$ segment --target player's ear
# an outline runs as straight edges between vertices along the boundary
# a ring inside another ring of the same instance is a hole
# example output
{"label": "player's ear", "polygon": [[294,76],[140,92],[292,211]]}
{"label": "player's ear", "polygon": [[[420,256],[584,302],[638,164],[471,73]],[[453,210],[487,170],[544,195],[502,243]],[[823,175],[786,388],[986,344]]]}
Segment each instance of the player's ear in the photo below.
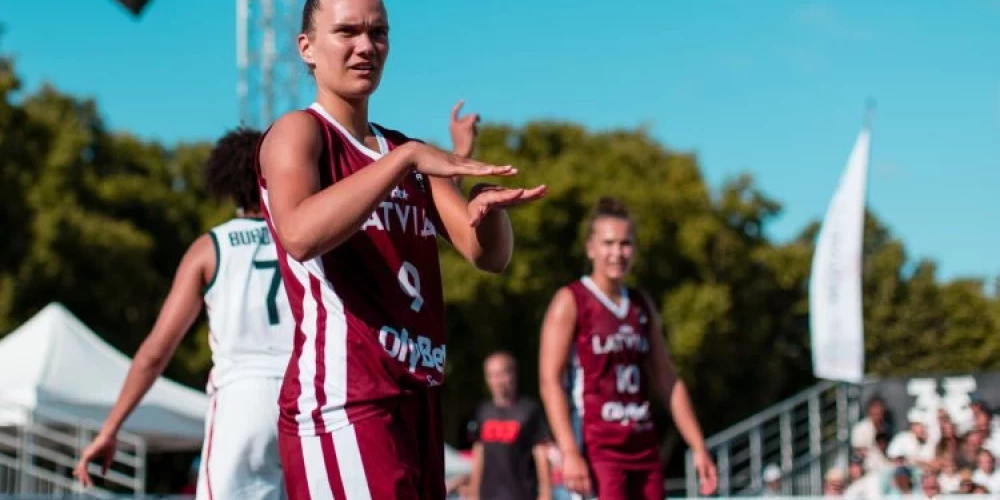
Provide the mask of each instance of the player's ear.
{"label": "player's ear", "polygon": [[300,56],[305,63],[311,67],[315,67],[315,62],[312,45],[308,35],[303,33],[298,35],[297,40]]}

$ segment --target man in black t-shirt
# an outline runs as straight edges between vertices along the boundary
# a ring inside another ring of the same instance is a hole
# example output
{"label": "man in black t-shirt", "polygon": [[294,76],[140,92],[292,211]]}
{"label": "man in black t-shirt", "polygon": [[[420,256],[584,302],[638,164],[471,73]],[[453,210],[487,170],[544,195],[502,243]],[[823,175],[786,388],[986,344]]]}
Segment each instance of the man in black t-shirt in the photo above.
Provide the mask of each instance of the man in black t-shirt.
{"label": "man in black t-shirt", "polygon": [[543,409],[536,400],[518,395],[516,370],[517,366],[513,357],[504,351],[490,354],[484,364],[485,377],[492,399],[481,404],[478,409],[476,419],[478,430],[477,441],[473,447],[472,489],[479,492],[479,500],[530,500],[551,498],[551,483],[547,456],[548,430]]}

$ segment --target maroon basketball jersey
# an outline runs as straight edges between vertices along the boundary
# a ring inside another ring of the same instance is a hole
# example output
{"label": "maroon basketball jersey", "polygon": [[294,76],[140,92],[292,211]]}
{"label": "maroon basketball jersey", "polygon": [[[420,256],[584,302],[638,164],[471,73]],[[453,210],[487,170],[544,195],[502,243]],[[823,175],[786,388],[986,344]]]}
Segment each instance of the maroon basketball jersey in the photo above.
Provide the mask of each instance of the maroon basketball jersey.
{"label": "maroon basketball jersey", "polygon": [[[331,251],[307,261],[298,261],[289,255],[275,237],[280,269],[295,321],[294,347],[279,398],[281,413],[279,428],[282,432],[306,436],[324,433],[393,409],[395,398],[405,392],[442,384],[446,352],[443,296],[436,238],[440,220],[433,205],[428,178],[413,172],[381,202],[353,236]],[[318,166],[323,188],[351,176],[410,139],[399,133],[373,125],[381,150],[375,152],[359,142],[317,104],[305,110],[321,124],[325,142]],[[261,200],[272,233],[266,179],[261,178]]]}
{"label": "maroon basketball jersey", "polygon": [[622,290],[620,302],[616,305],[587,276],[567,286],[575,299],[577,317],[571,364],[568,374],[571,408],[582,420],[582,448],[590,462],[609,462],[625,467],[645,468],[658,466],[657,438],[648,393],[647,362],[650,350],[651,315],[648,304],[636,290]]}

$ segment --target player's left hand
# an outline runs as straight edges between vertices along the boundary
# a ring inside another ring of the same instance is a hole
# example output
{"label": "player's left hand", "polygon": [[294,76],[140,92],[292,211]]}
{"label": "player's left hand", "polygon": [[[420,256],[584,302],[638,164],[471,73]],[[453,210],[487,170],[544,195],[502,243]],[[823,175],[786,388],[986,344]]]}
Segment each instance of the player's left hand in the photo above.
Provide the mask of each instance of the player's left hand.
{"label": "player's left hand", "polygon": [[474,113],[459,118],[459,114],[464,104],[464,100],[461,100],[452,108],[449,129],[452,141],[454,154],[464,157],[471,157],[474,147],[478,131],[477,126],[481,117]]}
{"label": "player's left hand", "polygon": [[85,487],[93,486],[93,480],[90,475],[88,469],[88,464],[93,460],[99,460],[101,467],[102,473],[106,475],[115,454],[116,444],[116,440],[115,436],[102,431],[96,436],[91,444],[82,452],[79,460],[73,470],[73,474],[81,483]]}
{"label": "player's left hand", "polygon": [[715,491],[717,483],[717,471],[710,455],[703,449],[694,453],[694,465],[699,479],[700,487],[700,493],[703,495],[710,495]]}
{"label": "player's left hand", "polygon": [[468,204],[468,208],[471,226],[476,227],[491,210],[521,205],[544,197],[547,191],[547,186],[541,185],[530,189],[520,188],[508,188],[487,184],[477,184],[470,190],[470,200]]}

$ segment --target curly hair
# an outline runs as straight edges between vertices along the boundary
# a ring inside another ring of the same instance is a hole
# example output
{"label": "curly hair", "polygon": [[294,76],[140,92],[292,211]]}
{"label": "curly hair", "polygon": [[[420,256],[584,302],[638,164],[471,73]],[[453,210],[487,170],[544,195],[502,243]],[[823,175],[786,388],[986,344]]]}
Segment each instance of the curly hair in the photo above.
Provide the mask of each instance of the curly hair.
{"label": "curly hair", "polygon": [[255,211],[260,209],[260,197],[256,169],[256,154],[258,144],[262,136],[261,132],[250,128],[239,127],[226,133],[214,146],[206,163],[206,187],[211,194],[219,198],[229,198],[239,207],[245,210]]}

